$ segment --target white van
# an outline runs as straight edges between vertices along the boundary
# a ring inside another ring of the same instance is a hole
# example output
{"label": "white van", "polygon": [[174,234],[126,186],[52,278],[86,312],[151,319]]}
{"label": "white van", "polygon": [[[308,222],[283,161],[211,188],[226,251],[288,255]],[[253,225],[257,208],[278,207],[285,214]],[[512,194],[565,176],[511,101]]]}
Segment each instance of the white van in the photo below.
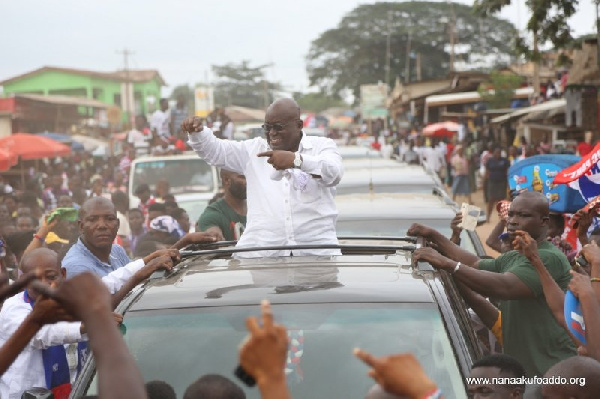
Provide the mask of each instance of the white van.
{"label": "white van", "polygon": [[207,163],[194,152],[190,151],[179,155],[157,156],[144,156],[136,159],[132,162],[129,179],[129,187],[130,207],[135,207],[139,204],[139,200],[134,194],[137,187],[143,184],[148,184],[152,192],[154,192],[158,181],[164,179],[168,181],[170,186],[170,191],[174,196],[180,207],[186,209],[193,226],[212,198],[220,189],[220,180],[217,169]]}

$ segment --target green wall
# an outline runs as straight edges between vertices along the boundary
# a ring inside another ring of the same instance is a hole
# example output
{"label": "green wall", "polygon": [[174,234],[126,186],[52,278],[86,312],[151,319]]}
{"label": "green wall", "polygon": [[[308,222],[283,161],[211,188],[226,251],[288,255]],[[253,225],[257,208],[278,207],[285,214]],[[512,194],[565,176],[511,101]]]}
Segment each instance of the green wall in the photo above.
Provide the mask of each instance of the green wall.
{"label": "green wall", "polygon": [[[82,96],[88,98],[92,98],[104,103],[115,106],[115,95],[121,95],[121,82],[95,77],[76,74],[71,74],[59,71],[45,71],[8,83],[4,84],[4,91],[5,95],[20,93],[40,94],[49,95],[65,95]],[[140,104],[142,113],[146,114],[153,110],[149,109],[146,100],[148,96],[152,96],[156,99],[155,104],[157,104],[161,94],[161,87],[157,77],[149,82],[135,83],[133,85],[134,94],[141,97],[142,100]]]}

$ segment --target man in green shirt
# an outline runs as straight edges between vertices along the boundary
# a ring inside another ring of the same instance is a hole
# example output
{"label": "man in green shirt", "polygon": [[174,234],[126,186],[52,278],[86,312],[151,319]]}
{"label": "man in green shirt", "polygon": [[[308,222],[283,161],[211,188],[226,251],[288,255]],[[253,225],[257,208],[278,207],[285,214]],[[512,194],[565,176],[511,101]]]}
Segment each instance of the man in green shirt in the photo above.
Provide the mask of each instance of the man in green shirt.
{"label": "man in green shirt", "polygon": [[[541,376],[553,365],[569,357],[576,355],[576,350],[565,330],[556,322],[543,294],[542,285],[537,272],[526,257],[514,250],[507,252],[496,259],[482,259],[458,247],[437,231],[415,223],[409,230],[409,235],[422,236],[437,246],[438,251],[431,248],[422,248],[415,251],[414,259],[429,262],[433,267],[450,272],[455,279],[481,295],[500,300],[502,331],[504,343],[504,353],[511,355],[521,362],[527,371],[528,377]],[[509,212],[507,230],[511,239],[516,238],[516,231],[521,230],[527,232],[538,244],[539,257],[561,289],[565,290],[570,280],[570,264],[562,252],[546,240],[549,217],[548,200],[540,193],[527,191],[521,194],[512,202]]]}
{"label": "man in green shirt", "polygon": [[224,197],[209,205],[204,211],[198,221],[199,230],[203,232],[214,233],[219,241],[231,241],[239,239],[246,225],[247,204],[246,203],[246,181],[245,176],[221,168],[220,174],[224,191]]}

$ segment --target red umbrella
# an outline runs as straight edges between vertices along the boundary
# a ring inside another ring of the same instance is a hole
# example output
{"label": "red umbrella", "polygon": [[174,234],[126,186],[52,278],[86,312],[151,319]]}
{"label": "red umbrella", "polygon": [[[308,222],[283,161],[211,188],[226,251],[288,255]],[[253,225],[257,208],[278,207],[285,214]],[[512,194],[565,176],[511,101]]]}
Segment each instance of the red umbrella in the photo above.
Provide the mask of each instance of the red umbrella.
{"label": "red umbrella", "polygon": [[16,133],[0,139],[0,148],[8,150],[13,156],[17,156],[24,160],[28,160],[63,156],[71,154],[71,147],[51,139],[26,133]]}
{"label": "red umbrella", "polygon": [[10,152],[6,149],[4,148],[0,148],[0,171],[4,171],[9,169],[17,163],[18,159],[18,157]]}
{"label": "red umbrella", "polygon": [[453,122],[449,121],[447,122],[443,122],[432,124],[428,126],[423,129],[423,135],[430,137],[453,137],[460,129],[460,124]]}

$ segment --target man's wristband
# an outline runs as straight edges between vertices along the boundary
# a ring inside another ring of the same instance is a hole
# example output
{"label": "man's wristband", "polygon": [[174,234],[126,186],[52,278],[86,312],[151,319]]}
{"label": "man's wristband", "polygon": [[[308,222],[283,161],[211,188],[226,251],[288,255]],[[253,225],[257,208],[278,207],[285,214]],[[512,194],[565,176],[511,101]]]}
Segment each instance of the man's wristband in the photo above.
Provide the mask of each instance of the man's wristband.
{"label": "man's wristband", "polygon": [[45,239],[40,236],[37,233],[33,234],[33,236],[34,238],[39,240],[42,244],[45,244]]}
{"label": "man's wristband", "polygon": [[594,277],[589,280],[592,282],[600,282],[600,278],[596,277]]}
{"label": "man's wristband", "polygon": [[457,262],[457,263],[455,267],[451,273],[451,274],[455,274],[459,269],[461,265],[461,262]]}

